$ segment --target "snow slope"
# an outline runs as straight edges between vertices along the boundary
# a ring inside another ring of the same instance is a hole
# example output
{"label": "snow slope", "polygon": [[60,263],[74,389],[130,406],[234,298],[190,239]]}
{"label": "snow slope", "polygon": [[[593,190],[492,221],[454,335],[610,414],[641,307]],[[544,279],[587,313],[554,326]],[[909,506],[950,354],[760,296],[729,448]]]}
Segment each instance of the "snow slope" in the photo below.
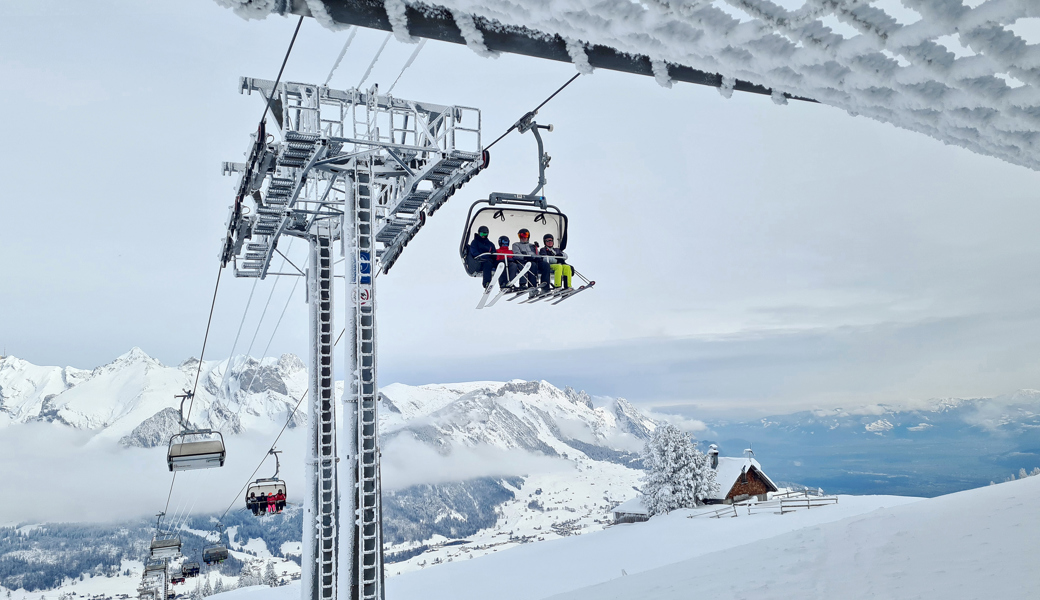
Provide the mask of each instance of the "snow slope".
{"label": "snow slope", "polygon": [[962,492],[910,504],[886,508],[836,522],[809,527],[744,546],[715,552],[695,560],[687,560],[553,597],[562,600],[676,600],[690,598],[690,589],[705,597],[790,598],[795,590],[813,597],[850,599],[865,598],[1037,598],[1040,588],[1036,539],[1040,532],[1040,514],[1034,501],[1040,492],[1040,476],[1022,480]]}
{"label": "snow slope", "polygon": [[[676,511],[643,523],[619,525],[578,537],[527,545],[481,558],[439,566],[395,577],[388,581],[387,596],[396,600],[480,600],[491,597],[501,600],[533,600],[615,579],[624,571],[631,575],[683,560],[692,560],[700,564],[712,552],[753,543],[789,532],[870,512],[879,508],[921,502],[914,498],[886,496],[841,496],[838,505],[780,515],[768,513],[734,518],[715,519],[702,516],[686,518],[704,511]],[[457,585],[460,581],[466,581],[464,588]]]}
{"label": "snow slope", "polygon": [[[1040,514],[1034,504],[1040,489],[1040,476],[924,500],[896,497],[841,497],[838,505],[780,515],[764,513],[727,519],[687,518],[691,511],[677,511],[645,523],[617,526],[590,535],[524,546],[489,556],[445,564],[387,579],[387,598],[394,600],[482,599],[516,600],[685,600],[692,597],[717,598],[933,598],[938,599],[998,598],[1010,600],[1035,598],[1040,585],[1035,539],[1040,535]],[[298,582],[285,588],[242,590],[218,600],[283,600],[299,592]]]}

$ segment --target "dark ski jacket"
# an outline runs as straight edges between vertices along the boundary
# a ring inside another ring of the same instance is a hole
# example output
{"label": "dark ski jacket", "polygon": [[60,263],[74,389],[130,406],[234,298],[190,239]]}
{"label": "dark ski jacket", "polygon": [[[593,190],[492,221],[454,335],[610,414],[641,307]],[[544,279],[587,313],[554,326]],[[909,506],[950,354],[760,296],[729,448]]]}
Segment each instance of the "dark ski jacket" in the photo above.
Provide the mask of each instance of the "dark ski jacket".
{"label": "dark ski jacket", "polygon": [[[469,257],[476,258],[483,254],[494,254],[496,250],[496,247],[493,242],[485,238],[482,238],[476,234],[474,239],[469,246]],[[489,256],[481,257],[480,260],[488,259],[492,258]]]}
{"label": "dark ski jacket", "polygon": [[566,264],[567,254],[564,252],[556,248],[543,247],[539,252],[540,256],[557,257],[559,258],[548,258],[547,261],[551,264]]}

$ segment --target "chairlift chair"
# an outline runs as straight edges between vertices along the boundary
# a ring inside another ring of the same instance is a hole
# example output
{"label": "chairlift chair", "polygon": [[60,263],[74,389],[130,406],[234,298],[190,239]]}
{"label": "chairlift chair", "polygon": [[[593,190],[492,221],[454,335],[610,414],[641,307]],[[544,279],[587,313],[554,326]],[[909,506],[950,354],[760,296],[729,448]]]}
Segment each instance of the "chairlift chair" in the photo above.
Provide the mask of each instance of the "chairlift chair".
{"label": "chairlift chair", "polygon": [[[268,453],[274,455],[276,462],[276,470],[274,475],[269,478],[260,478],[249,484],[245,493],[245,501],[247,509],[253,510],[253,503],[258,502],[261,495],[267,498],[274,494],[280,493],[287,496],[287,486],[284,480],[279,479],[280,464],[278,458],[279,451],[272,449]],[[284,506],[284,500],[279,507],[277,504],[274,513],[269,513],[266,506],[262,507],[258,507],[258,512],[264,514],[277,514],[281,512]],[[255,511],[254,512],[258,516],[262,516]]]}
{"label": "chairlift chair", "polygon": [[182,577],[189,578],[198,576],[200,573],[200,567],[199,562],[186,562],[182,564],[181,569],[181,573]]}
{"label": "chairlift chair", "polygon": [[531,241],[541,245],[544,235],[548,234],[552,235],[558,249],[566,250],[568,217],[555,206],[547,204],[545,197],[528,195],[497,193],[492,193],[487,200],[479,200],[470,207],[466,226],[460,246],[460,255],[467,273],[473,277],[480,277],[482,273],[480,261],[469,256],[469,245],[481,226],[487,226],[490,232],[488,239],[495,243],[500,236],[506,236],[515,241],[519,230],[526,228],[531,232]]}
{"label": "chairlift chair", "polygon": [[228,559],[229,553],[227,547],[221,544],[214,544],[208,545],[203,549],[203,562],[209,565],[220,563]]}
{"label": "chairlift chair", "polygon": [[170,472],[220,467],[224,465],[226,454],[223,436],[220,432],[207,429],[192,429],[184,417],[183,408],[183,401],[192,397],[192,392],[187,391],[176,397],[181,399],[181,421],[182,431],[171,436],[168,447],[168,467]]}
{"label": "chairlift chair", "polygon": [[182,544],[179,537],[171,535],[159,535],[151,541],[150,550],[150,557],[157,560],[175,558],[181,555]]}
{"label": "chairlift chair", "polygon": [[230,556],[227,547],[223,544],[224,532],[222,523],[218,522],[217,527],[218,538],[216,543],[208,543],[203,547],[202,558],[204,563],[208,565],[216,564],[225,561]]}
{"label": "chairlift chair", "polygon": [[[562,251],[566,249],[568,238],[568,218],[559,208],[550,204],[542,194],[546,183],[545,170],[551,159],[545,151],[539,129],[552,130],[552,125],[542,125],[533,121],[536,113],[532,111],[520,119],[514,126],[521,134],[531,130],[537,142],[539,173],[538,183],[530,194],[491,193],[487,200],[479,200],[470,207],[459,250],[462,261],[468,275],[475,277],[482,276],[481,260],[469,256],[469,246],[482,226],[489,229],[488,239],[494,244],[503,235],[513,241],[518,241],[518,231],[526,228],[530,233],[530,241],[542,246],[544,235],[553,235],[555,248]],[[591,282],[575,272],[580,277],[591,287]]]}

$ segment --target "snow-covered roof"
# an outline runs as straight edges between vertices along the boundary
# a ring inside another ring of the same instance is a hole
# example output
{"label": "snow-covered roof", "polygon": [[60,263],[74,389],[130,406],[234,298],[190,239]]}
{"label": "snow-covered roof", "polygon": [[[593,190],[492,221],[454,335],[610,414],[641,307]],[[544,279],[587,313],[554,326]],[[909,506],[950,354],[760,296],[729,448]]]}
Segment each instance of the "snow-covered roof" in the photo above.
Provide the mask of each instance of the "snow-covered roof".
{"label": "snow-covered roof", "polygon": [[643,496],[639,495],[622,503],[613,509],[614,513],[640,514],[644,515],[648,515],[648,511],[643,501]]}
{"label": "snow-covered roof", "polygon": [[759,462],[755,458],[733,457],[719,457],[716,472],[716,480],[719,484],[719,490],[711,499],[724,500],[733,485],[741,475],[751,467],[754,467],[762,478],[775,489],[777,487],[764,472]]}

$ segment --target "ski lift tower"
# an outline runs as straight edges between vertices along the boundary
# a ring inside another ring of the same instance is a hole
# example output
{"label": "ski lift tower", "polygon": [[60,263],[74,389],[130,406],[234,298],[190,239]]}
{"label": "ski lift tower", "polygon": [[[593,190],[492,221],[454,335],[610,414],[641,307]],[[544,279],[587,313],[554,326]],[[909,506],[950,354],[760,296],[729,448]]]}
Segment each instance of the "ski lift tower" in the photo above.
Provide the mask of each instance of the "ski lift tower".
{"label": "ski lift tower", "polygon": [[[278,127],[269,132],[263,121],[255,132],[246,163],[224,163],[224,174],[241,174],[221,259],[224,266],[232,265],[236,276],[262,279],[270,275],[305,275],[311,344],[308,399],[310,432],[304,524],[302,600],[380,600],[384,599],[379,446],[377,436],[375,278],[388,272],[409,242],[446,200],[488,164],[481,142],[479,109],[411,101],[377,93],[379,88],[339,90],[320,85],[241,78],[240,93],[260,93]],[[333,318],[334,244],[338,242],[343,264],[346,386],[342,397],[341,428],[337,428],[333,358],[337,334]],[[282,254],[278,245],[287,237],[303,238],[309,245],[309,265],[292,273],[272,269]],[[337,470],[341,458],[346,468]]]}

